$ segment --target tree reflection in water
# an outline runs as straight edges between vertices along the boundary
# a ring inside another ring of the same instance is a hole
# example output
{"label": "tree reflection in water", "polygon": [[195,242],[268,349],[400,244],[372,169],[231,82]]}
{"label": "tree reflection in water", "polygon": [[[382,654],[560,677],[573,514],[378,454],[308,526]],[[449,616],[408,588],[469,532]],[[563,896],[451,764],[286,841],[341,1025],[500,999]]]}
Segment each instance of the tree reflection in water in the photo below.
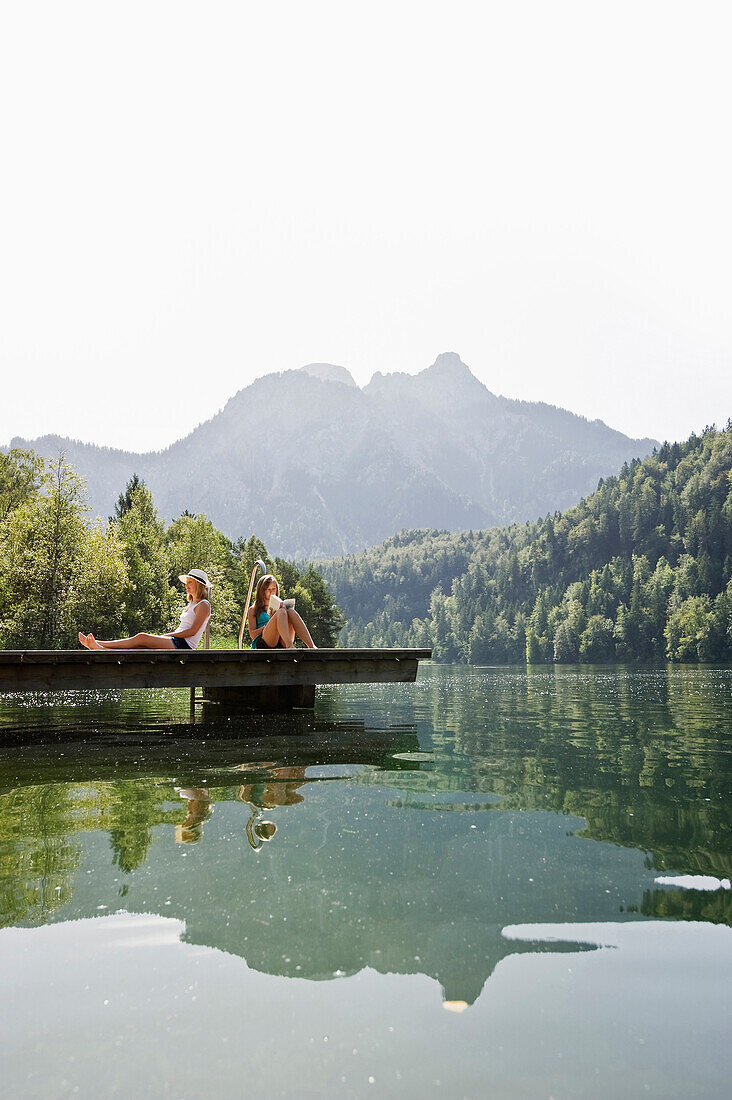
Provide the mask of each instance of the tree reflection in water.
{"label": "tree reflection in water", "polygon": [[[576,669],[436,669],[406,694],[388,686],[366,695],[333,693],[319,700],[319,715],[289,719],[273,737],[273,720],[248,719],[225,741],[214,726],[196,727],[177,739],[159,730],[135,737],[99,722],[84,744],[7,746],[0,756],[0,911],[4,924],[38,923],[91,915],[124,899],[127,909],[184,918],[187,940],[223,948],[266,972],[321,979],[371,966],[380,971],[430,974],[441,980],[447,1001],[472,1004],[497,962],[512,950],[545,950],[541,945],[508,945],[501,931],[507,924],[662,917],[730,923],[730,890],[707,894],[655,886],[660,871],[731,876],[732,818],[729,806],[732,737],[728,670]],[[195,857],[195,874],[185,873],[176,853]],[[112,859],[98,845],[105,836]]]}

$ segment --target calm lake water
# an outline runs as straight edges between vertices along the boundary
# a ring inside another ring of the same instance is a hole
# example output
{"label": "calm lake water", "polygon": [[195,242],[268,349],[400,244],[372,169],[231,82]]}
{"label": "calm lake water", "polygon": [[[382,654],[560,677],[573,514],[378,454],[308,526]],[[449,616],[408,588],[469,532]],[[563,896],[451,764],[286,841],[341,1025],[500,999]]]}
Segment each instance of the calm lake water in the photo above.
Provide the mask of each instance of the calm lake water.
{"label": "calm lake water", "polygon": [[732,676],[729,669],[469,669],[425,664],[416,685],[320,689],[315,713],[277,717],[189,717],[187,692],[0,697],[0,1038],[3,1097],[362,1097],[704,1097],[729,1095],[732,919]]}

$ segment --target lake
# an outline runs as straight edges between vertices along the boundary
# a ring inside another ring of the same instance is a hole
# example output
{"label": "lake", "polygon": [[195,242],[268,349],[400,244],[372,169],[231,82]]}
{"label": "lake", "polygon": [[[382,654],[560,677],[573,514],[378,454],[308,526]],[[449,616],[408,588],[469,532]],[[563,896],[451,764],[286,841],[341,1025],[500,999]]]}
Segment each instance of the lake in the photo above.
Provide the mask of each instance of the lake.
{"label": "lake", "polygon": [[319,1097],[720,1097],[729,1095],[732,968],[732,674],[728,668],[466,668],[425,664],[416,684],[319,689],[315,713],[230,717],[208,707],[189,725],[187,693],[170,691],[0,698],[0,949],[3,1097]]}

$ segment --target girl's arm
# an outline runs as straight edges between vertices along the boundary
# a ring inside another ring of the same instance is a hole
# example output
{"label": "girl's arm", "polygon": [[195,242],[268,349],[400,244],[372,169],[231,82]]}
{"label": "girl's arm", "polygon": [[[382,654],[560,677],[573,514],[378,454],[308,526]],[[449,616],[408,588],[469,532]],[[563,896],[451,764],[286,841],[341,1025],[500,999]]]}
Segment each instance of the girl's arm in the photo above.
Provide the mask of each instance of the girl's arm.
{"label": "girl's arm", "polygon": [[247,621],[249,636],[253,640],[261,635],[264,629],[265,623],[262,627],[256,628],[256,621],[254,605],[249,608],[247,615]]}
{"label": "girl's arm", "polygon": [[195,608],[193,624],[188,628],[173,632],[167,635],[168,637],[185,639],[194,635],[203,625],[205,621],[210,615],[211,611],[210,604],[207,600],[201,600]]}

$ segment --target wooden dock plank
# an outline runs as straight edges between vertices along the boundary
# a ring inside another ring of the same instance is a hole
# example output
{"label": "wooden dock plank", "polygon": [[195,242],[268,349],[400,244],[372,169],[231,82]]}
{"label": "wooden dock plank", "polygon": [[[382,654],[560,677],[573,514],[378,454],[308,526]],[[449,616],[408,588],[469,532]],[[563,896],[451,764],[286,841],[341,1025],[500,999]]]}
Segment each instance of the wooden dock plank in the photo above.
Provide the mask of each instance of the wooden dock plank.
{"label": "wooden dock plank", "polygon": [[299,649],[295,650],[204,650],[187,653],[175,650],[59,651],[0,651],[0,693],[31,691],[58,691],[84,689],[116,689],[170,687],[235,688],[321,684],[387,682],[415,682],[419,661],[432,657],[429,649]]}

